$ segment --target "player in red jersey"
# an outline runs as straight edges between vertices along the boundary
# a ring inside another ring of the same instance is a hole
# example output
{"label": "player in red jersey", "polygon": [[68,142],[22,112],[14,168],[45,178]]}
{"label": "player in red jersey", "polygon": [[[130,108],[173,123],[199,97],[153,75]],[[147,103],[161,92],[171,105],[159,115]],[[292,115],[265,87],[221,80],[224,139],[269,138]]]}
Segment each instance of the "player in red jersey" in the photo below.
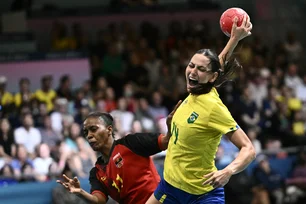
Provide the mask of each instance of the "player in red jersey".
{"label": "player in red jersey", "polygon": [[[145,203],[149,198],[156,188],[160,180],[160,178],[156,170],[153,162],[150,156],[155,154],[167,148],[170,137],[170,132],[166,135],[155,133],[138,133],[128,135],[118,140],[114,140],[113,117],[107,113],[96,112],[89,115],[84,122],[84,134],[89,143],[94,150],[103,154],[98,159],[95,165],[90,172],[90,179],[91,190],[90,194],[81,188],[79,180],[76,177],[72,179],[63,174],[64,181],[56,181],[62,184],[67,190],[80,196],[91,203],[103,204],[107,202],[109,196],[116,201],[123,204],[128,204]],[[170,127],[173,114],[181,102],[181,100],[167,118],[167,126],[170,131]]]}

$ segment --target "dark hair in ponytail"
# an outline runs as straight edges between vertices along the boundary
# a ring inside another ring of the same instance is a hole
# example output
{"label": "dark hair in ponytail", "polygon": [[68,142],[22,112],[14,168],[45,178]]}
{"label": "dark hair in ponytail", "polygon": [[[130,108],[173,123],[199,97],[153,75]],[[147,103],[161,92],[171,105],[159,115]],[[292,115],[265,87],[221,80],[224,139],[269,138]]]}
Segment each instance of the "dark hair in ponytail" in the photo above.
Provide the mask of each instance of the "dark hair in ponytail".
{"label": "dark hair in ponytail", "polygon": [[[216,72],[218,73],[218,77],[212,85],[213,86],[218,88],[228,81],[232,81],[234,77],[234,74],[242,69],[242,67],[236,58],[232,57],[230,57],[227,61],[226,58],[228,56],[224,56],[223,59],[219,59],[218,55],[213,51],[209,49],[202,49],[196,52],[198,54],[202,54],[208,58],[209,58],[212,71],[212,72]],[[224,61],[223,62],[223,66],[221,66],[220,60]]]}

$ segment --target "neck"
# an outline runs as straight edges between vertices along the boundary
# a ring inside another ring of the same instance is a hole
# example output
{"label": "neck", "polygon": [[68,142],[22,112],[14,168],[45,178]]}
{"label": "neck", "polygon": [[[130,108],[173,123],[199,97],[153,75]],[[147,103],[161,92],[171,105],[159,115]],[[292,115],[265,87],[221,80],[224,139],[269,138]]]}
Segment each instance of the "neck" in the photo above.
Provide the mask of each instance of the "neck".
{"label": "neck", "polygon": [[209,82],[207,83],[199,83],[196,88],[191,89],[190,92],[191,94],[196,95],[206,94],[210,92],[212,89],[214,85],[212,85],[214,84]]}
{"label": "neck", "polygon": [[30,126],[24,126],[24,127],[28,132],[30,128]]}
{"label": "neck", "polygon": [[108,140],[107,144],[105,144],[101,150],[100,149],[100,153],[104,156],[102,157],[109,158],[111,149],[112,149],[113,144],[114,140],[113,138],[112,138]]}

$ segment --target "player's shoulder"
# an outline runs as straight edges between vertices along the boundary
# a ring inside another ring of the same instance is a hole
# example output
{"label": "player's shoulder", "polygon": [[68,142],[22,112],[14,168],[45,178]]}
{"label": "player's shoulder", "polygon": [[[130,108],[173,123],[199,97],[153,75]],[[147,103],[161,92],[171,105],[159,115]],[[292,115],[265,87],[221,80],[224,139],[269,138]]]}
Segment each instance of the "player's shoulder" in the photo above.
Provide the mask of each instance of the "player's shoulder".
{"label": "player's shoulder", "polygon": [[97,171],[97,167],[95,166],[93,167],[92,167],[89,173],[89,177],[90,179],[94,179],[96,176]]}

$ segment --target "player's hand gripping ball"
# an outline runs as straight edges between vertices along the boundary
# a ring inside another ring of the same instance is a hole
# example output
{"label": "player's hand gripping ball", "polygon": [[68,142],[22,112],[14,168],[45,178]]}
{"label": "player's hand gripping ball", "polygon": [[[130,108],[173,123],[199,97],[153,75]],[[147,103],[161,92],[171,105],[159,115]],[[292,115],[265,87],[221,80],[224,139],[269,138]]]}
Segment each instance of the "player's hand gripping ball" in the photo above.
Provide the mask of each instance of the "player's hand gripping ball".
{"label": "player's hand gripping ball", "polygon": [[239,8],[230,8],[223,12],[223,13],[220,18],[220,26],[223,33],[229,37],[230,37],[233,23],[234,22],[234,18],[236,17],[238,18],[237,23],[238,28],[240,26],[242,25],[243,19],[245,15],[248,17],[249,17],[248,15],[243,9]]}

